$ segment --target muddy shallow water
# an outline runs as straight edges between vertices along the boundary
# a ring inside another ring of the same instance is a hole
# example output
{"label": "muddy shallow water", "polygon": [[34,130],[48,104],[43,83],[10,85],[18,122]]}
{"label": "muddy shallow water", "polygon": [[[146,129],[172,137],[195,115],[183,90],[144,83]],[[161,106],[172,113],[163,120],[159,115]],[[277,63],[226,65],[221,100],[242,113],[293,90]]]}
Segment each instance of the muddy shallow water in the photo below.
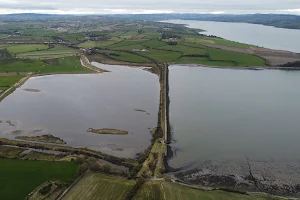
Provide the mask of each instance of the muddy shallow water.
{"label": "muddy shallow water", "polygon": [[[30,78],[24,85],[6,98],[0,104],[0,137],[14,139],[16,136],[25,135],[35,136],[33,135],[51,134],[64,140],[68,145],[76,147],[85,147],[117,156],[128,157],[134,157],[136,153],[140,152],[149,146],[151,138],[150,130],[157,126],[157,116],[159,100],[159,82],[157,76],[141,69],[121,66],[111,66],[94,63],[94,64],[111,72],[99,74],[69,75],[54,75]],[[95,129],[110,128],[129,131],[129,135],[103,135],[86,132],[90,127]],[[39,92],[31,92],[23,89],[39,90]],[[144,110],[148,113],[137,112],[136,109]]]}
{"label": "muddy shallow water", "polygon": [[170,123],[173,129],[173,141],[171,145],[175,154],[173,158],[169,160],[169,165],[174,168],[182,167],[188,171],[180,175],[183,180],[207,186],[228,186],[240,189],[247,189],[253,191],[265,191],[273,193],[300,193],[300,144],[300,93],[297,87],[300,83],[300,71],[263,70],[259,71],[204,68],[205,67],[169,66]]}

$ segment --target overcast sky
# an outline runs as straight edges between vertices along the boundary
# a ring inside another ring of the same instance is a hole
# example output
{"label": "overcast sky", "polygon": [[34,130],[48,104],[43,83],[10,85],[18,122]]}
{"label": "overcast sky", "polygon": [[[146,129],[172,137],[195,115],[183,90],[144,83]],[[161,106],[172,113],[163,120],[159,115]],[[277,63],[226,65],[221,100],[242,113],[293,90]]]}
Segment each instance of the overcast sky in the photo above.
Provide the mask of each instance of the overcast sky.
{"label": "overcast sky", "polygon": [[251,13],[283,13],[300,15],[300,0],[0,0],[0,14],[33,12],[34,13],[63,14],[118,14],[131,13],[135,14],[140,13],[218,13],[248,14]]}

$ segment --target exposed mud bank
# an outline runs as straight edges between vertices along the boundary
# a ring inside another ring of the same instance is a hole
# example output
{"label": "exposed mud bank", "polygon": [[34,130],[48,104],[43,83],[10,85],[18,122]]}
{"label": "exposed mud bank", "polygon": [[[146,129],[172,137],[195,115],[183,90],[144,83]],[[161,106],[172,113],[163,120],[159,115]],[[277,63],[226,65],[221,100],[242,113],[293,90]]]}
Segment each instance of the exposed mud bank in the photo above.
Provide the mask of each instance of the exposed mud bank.
{"label": "exposed mud bank", "polygon": [[273,161],[258,161],[246,159],[243,161],[208,161],[198,164],[197,167],[191,170],[178,172],[174,175],[184,183],[193,184],[205,187],[220,188],[224,188],[241,191],[254,192],[262,192],[276,195],[287,196],[300,197],[300,161],[287,162]]}

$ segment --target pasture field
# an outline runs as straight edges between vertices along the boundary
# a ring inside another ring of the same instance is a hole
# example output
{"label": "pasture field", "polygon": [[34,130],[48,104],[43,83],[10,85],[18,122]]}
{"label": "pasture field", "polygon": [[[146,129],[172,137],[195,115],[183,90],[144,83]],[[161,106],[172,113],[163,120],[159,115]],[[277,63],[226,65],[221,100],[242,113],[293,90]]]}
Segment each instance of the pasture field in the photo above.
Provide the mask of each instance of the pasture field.
{"label": "pasture field", "polygon": [[115,51],[102,51],[102,50],[98,52],[100,52],[104,53],[115,59],[122,61],[125,61],[135,63],[147,63],[151,62],[150,60],[144,57],[134,54],[125,52]]}
{"label": "pasture field", "polygon": [[207,54],[207,50],[205,49],[191,47],[187,46],[179,45],[169,45],[165,46],[159,47],[159,49],[163,49],[166,50],[182,52],[182,55],[203,55],[203,56]]}
{"label": "pasture field", "polygon": [[8,60],[4,60],[0,61],[0,73],[19,72],[34,72],[40,70],[45,63],[43,61],[39,60],[31,60],[27,59],[23,60],[19,59],[12,59]]}
{"label": "pasture field", "polygon": [[0,158],[0,192],[1,200],[18,200],[25,199],[26,196],[36,188],[43,183],[50,180],[60,180],[64,182],[70,182],[76,178],[77,165],[72,162],[54,162],[36,161],[32,161],[12,159],[6,159]]}
{"label": "pasture field", "polygon": [[152,31],[154,30],[150,30],[144,29],[145,32],[134,37],[132,38],[137,38],[152,39],[156,39],[160,38],[160,34],[157,32]]}
{"label": "pasture field", "polygon": [[58,58],[50,59],[42,61],[42,60],[17,59],[11,60],[0,61],[0,73],[19,72],[24,72],[28,73],[31,72],[34,74],[38,74],[59,73],[89,73],[94,72],[91,70],[86,68],[81,65],[79,57],[75,56],[69,56],[71,57]]}
{"label": "pasture field", "polygon": [[181,53],[179,52],[168,51],[162,50],[151,49],[151,50],[144,52],[137,52],[141,55],[147,56],[150,57],[159,62],[165,63],[172,62],[176,61],[181,55]]}
{"label": "pasture field", "polygon": [[0,76],[0,95],[2,90],[3,91],[7,89],[16,83],[25,76],[17,75],[13,75],[15,76]]}
{"label": "pasture field", "polygon": [[117,50],[119,49],[120,50],[130,50],[131,51],[136,49],[141,50],[146,48],[140,44],[132,44],[134,45],[129,45],[117,47],[112,48]]}
{"label": "pasture field", "polygon": [[68,42],[71,42],[73,44],[78,44],[84,41],[85,39],[85,37],[83,33],[66,33],[68,34],[63,34],[59,35],[59,37]]}
{"label": "pasture field", "polygon": [[54,41],[51,37],[39,35],[30,35],[26,36],[25,35],[21,36],[13,36],[2,38],[0,40],[6,42],[24,42],[22,43],[26,42],[30,43],[35,42],[54,42]]}
{"label": "pasture field", "polygon": [[144,183],[133,198],[132,200],[164,200],[164,197],[162,185],[161,186],[162,182],[160,181],[149,181],[145,183]]}
{"label": "pasture field", "polygon": [[109,176],[101,174],[92,173],[88,173],[66,194],[63,200],[87,200],[85,199],[94,200],[104,199],[107,200],[123,200],[128,192],[129,192],[135,183],[135,181],[125,179],[116,177]]}
{"label": "pasture field", "polygon": [[76,55],[79,52],[76,50],[68,47],[62,46],[54,46],[54,47],[46,49],[47,50],[33,51],[22,53],[17,54],[17,57],[21,58],[36,59],[45,59],[58,58],[68,56]]}
{"label": "pasture field", "polygon": [[150,48],[156,48],[167,45],[167,43],[162,41],[154,40],[149,40],[147,41],[142,43],[143,46]]}
{"label": "pasture field", "polygon": [[129,39],[133,37],[138,35],[138,32],[136,31],[128,31],[130,32],[126,32],[118,36],[121,38],[125,39]]}
{"label": "pasture field", "polygon": [[165,191],[166,200],[219,200],[280,200],[280,198],[271,197],[267,196],[253,196],[234,193],[227,192],[223,191],[213,190],[215,191],[208,191],[197,189],[192,188],[178,184],[165,182],[164,184],[163,182],[164,193]]}
{"label": "pasture field", "polygon": [[[21,44],[23,45],[18,45],[6,46],[5,49],[6,47],[8,51],[13,54],[28,52],[33,51],[38,51],[48,49],[49,47],[48,45],[38,44]],[[0,47],[1,49],[1,45]]]}
{"label": "pasture field", "polygon": [[75,56],[72,56],[68,57],[58,58],[46,60],[44,62],[46,63],[42,69],[38,72],[39,74],[58,73],[91,73],[95,72],[91,70],[87,68],[86,68],[81,65],[79,57]]}
{"label": "pasture field", "polygon": [[246,54],[229,51],[211,48],[208,48],[208,50],[209,60],[214,61],[231,61],[235,62],[235,66],[265,66],[265,62],[263,59],[253,55]]}
{"label": "pasture field", "polygon": [[79,44],[78,46],[84,48],[102,47],[106,47],[107,46],[112,45],[120,41],[121,41],[121,39],[115,38],[111,38],[110,40],[104,41],[87,41]]}
{"label": "pasture field", "polygon": [[106,46],[107,47],[111,49],[118,48],[122,47],[127,46],[138,44],[140,44],[144,42],[146,40],[141,39],[139,40],[126,40],[116,43],[112,45]]}
{"label": "pasture field", "polygon": [[189,63],[194,64],[201,64],[209,66],[234,66],[235,64],[234,62],[230,61],[212,61],[210,60],[206,57],[181,57],[181,58],[175,61],[174,63],[179,64],[185,64]]}

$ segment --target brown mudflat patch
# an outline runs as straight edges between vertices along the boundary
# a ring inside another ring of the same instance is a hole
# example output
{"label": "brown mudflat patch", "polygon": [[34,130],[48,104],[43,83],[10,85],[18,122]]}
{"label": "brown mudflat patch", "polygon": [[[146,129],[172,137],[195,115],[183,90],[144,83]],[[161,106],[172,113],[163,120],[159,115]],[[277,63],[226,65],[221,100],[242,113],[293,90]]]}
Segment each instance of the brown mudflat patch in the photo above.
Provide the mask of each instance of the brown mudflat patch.
{"label": "brown mudflat patch", "polygon": [[300,55],[292,52],[286,51],[269,49],[265,48],[251,47],[251,48],[255,53],[257,55],[265,59],[268,65],[275,66],[286,64],[286,63],[300,61]]}
{"label": "brown mudflat patch", "polygon": [[38,92],[42,91],[37,89],[33,89],[25,88],[27,89],[22,89],[23,91],[34,92]]}
{"label": "brown mudflat patch", "polygon": [[47,143],[64,144],[66,144],[66,142],[65,142],[61,139],[50,134],[46,134],[48,135],[36,136],[17,136],[16,139],[19,139],[29,141],[33,141]]}
{"label": "brown mudflat patch", "polygon": [[99,134],[105,134],[120,135],[127,135],[128,133],[128,131],[121,130],[115,129],[110,129],[106,128],[102,129],[96,129],[90,128],[86,131],[89,132]]}
{"label": "brown mudflat patch", "polygon": [[10,133],[15,134],[20,134],[24,132],[21,130],[15,130]]}
{"label": "brown mudflat patch", "polygon": [[195,184],[200,186],[209,187],[226,188],[241,191],[260,192],[264,192],[276,195],[291,196],[300,194],[300,174],[299,176],[300,165],[299,161],[262,161],[244,159],[244,161],[207,161],[202,163],[196,168],[176,174],[176,177],[185,182]]}
{"label": "brown mudflat patch", "polygon": [[134,109],[135,111],[140,112],[147,113],[145,114],[149,115],[151,114],[145,111],[146,110],[138,109]]}

